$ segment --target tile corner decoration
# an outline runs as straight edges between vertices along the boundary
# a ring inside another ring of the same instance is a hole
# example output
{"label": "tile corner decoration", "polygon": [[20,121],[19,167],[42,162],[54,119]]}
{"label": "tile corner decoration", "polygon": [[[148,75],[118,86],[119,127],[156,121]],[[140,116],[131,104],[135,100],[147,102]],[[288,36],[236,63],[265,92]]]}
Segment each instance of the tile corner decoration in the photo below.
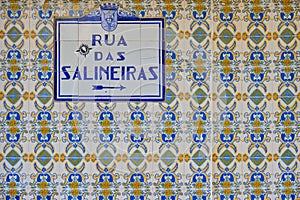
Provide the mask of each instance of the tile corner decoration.
{"label": "tile corner decoration", "polygon": [[164,29],[165,25],[164,18],[140,18],[127,11],[123,10],[116,4],[108,3],[100,4],[100,8],[90,13],[80,17],[66,17],[62,18],[58,17],[55,20],[55,79],[54,83],[55,99],[64,101],[77,100],[84,100],[107,101],[113,100],[126,101],[163,101],[165,95],[164,76],[165,54]]}
{"label": "tile corner decoration", "polygon": [[223,200],[295,200],[300,199],[300,151],[300,88],[299,48],[300,42],[300,9],[299,0],[149,0],[118,0],[114,2],[95,0],[56,0],[50,1],[32,0],[28,1],[2,0],[0,4],[0,199],[66,199],[79,200],[88,199],[105,200],[121,199],[208,200],[214,199]]}

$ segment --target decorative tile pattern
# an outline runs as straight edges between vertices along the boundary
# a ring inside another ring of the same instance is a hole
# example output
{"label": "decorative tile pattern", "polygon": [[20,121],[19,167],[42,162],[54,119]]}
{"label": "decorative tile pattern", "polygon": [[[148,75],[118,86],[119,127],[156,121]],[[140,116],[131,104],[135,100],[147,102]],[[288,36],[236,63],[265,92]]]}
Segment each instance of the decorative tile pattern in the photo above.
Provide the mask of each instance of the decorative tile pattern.
{"label": "decorative tile pattern", "polygon": [[142,102],[57,102],[53,100],[54,69],[53,65],[54,37],[53,21],[55,16],[81,16],[100,6],[101,0],[85,1],[68,0],[42,1],[35,0],[27,1],[1,0],[0,6],[0,199],[7,199],[282,199],[299,199],[299,169],[300,155],[299,151],[300,81],[299,70],[300,46],[300,9],[298,0],[225,0],[145,1],[133,0],[115,1],[124,8],[141,17],[164,17],[166,21],[166,100],[160,103]]}

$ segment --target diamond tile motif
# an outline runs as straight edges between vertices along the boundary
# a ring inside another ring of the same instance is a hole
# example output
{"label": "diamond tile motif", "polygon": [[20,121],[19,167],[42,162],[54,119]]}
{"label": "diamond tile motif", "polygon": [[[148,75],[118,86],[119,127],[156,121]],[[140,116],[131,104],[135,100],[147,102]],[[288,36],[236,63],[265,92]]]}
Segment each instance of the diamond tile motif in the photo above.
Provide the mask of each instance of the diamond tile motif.
{"label": "diamond tile motif", "polygon": [[254,90],[250,95],[250,99],[251,99],[253,103],[257,105],[261,103],[261,102],[264,98],[264,94],[258,89]]}
{"label": "diamond tile motif", "polygon": [[193,97],[195,101],[199,104],[202,104],[208,97],[208,96],[203,90],[199,88],[196,92],[195,92]]}
{"label": "diamond tile motif", "polygon": [[226,89],[220,94],[220,100],[227,105],[232,101],[234,96],[233,95],[230,90]]}
{"label": "diamond tile motif", "polygon": [[51,156],[49,152],[46,150],[42,150],[37,156],[37,161],[43,166],[47,165],[50,161],[51,160]]}
{"label": "diamond tile motif", "polygon": [[290,165],[295,159],[295,155],[288,149],[280,156],[282,157],[282,161],[287,165]]}
{"label": "diamond tile motif", "polygon": [[224,29],[220,34],[220,40],[225,44],[229,44],[234,38],[234,36],[232,32],[228,29]]}
{"label": "diamond tile motif", "polygon": [[8,38],[13,42],[17,42],[22,36],[22,35],[21,31],[16,27],[14,26],[8,30],[7,35],[8,33]]}
{"label": "diamond tile motif", "polygon": [[195,40],[199,43],[203,42],[206,38],[208,35],[206,31],[205,31],[200,27],[198,27],[193,33],[192,35]]}
{"label": "diamond tile motif", "polygon": [[15,88],[11,88],[13,89],[9,90],[9,92],[8,92],[6,97],[10,103],[15,104],[21,97],[21,93]]}
{"label": "diamond tile motif", "polygon": [[161,159],[164,164],[168,166],[172,165],[174,162],[176,157],[175,157],[174,153],[169,150],[167,150],[167,151],[163,153]]}
{"label": "diamond tile motif", "polygon": [[130,158],[130,160],[135,166],[139,166],[144,160],[144,155],[140,152],[142,151],[136,150],[132,153],[132,154]]}
{"label": "diamond tile motif", "polygon": [[99,159],[102,165],[103,164],[104,166],[108,166],[113,160],[113,156],[110,151],[106,150],[105,150],[100,154]]}
{"label": "diamond tile motif", "polygon": [[289,44],[294,38],[294,33],[288,28],[285,29],[281,32],[280,37],[286,44]]}
{"label": "diamond tile motif", "polygon": [[234,160],[234,156],[229,150],[225,150],[220,156],[220,160],[223,164],[227,166],[231,164]]}
{"label": "diamond tile motif", "polygon": [[295,95],[287,88],[281,95],[281,99],[288,105],[295,99]]}
{"label": "diamond tile motif", "polygon": [[38,32],[38,37],[45,43],[46,43],[51,39],[53,35],[51,31],[45,26]]}
{"label": "diamond tile motif", "polygon": [[6,156],[6,159],[10,165],[14,166],[20,161],[21,157],[16,151],[12,149]]}
{"label": "diamond tile motif", "polygon": [[193,162],[194,162],[199,166],[201,166],[207,159],[207,158],[203,152],[199,150],[194,154],[193,154],[192,158]]}
{"label": "diamond tile motif", "polygon": [[43,88],[38,94],[38,98],[43,104],[47,104],[51,99],[53,95],[45,88]]}
{"label": "diamond tile motif", "polygon": [[258,29],[256,29],[252,31],[250,35],[250,39],[256,44],[259,44],[264,38],[264,34]]}
{"label": "diamond tile motif", "polygon": [[75,148],[68,156],[68,159],[72,165],[76,166],[82,161],[83,157]]}
{"label": "diamond tile motif", "polygon": [[257,166],[259,166],[264,160],[265,156],[258,150],[257,150],[251,155],[250,160]]}

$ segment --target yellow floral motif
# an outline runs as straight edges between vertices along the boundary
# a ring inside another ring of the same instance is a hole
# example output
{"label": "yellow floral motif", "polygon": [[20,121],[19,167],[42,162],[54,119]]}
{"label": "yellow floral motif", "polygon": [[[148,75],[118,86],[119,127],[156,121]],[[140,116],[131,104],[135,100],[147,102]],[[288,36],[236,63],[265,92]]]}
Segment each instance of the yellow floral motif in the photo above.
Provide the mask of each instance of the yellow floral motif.
{"label": "yellow floral motif", "polygon": [[41,71],[44,73],[49,71],[49,66],[42,66]]}
{"label": "yellow floral motif", "polygon": [[255,128],[254,131],[255,134],[257,134],[261,133],[261,128]]}
{"label": "yellow floral motif", "polygon": [[40,130],[41,134],[49,134],[50,132],[50,128],[48,127],[42,127]]}
{"label": "yellow floral motif", "polygon": [[224,67],[223,69],[223,73],[226,74],[230,74],[232,71],[233,70],[229,67]]}
{"label": "yellow floral motif", "polygon": [[137,189],[137,188],[141,188],[141,183],[139,182],[134,182],[131,184],[132,188]]}
{"label": "yellow floral motif", "polygon": [[226,181],[222,182],[223,189],[224,188],[230,188],[231,184],[231,182],[227,181]]}
{"label": "yellow floral motif", "polygon": [[38,123],[42,126],[47,126],[48,125],[48,121],[47,120],[43,120]]}
{"label": "yellow floral motif", "polygon": [[205,132],[204,129],[205,128],[197,128],[196,133],[199,134],[203,134]]}
{"label": "yellow floral motif", "polygon": [[264,191],[260,189],[256,189],[252,192],[256,195],[260,195],[263,194]]}
{"label": "yellow floral motif", "polygon": [[79,194],[79,190],[77,188],[76,190],[72,190],[71,192],[72,196],[78,196]]}
{"label": "yellow floral motif", "polygon": [[106,134],[110,134],[111,133],[111,129],[109,128],[103,128],[103,133]]}
{"label": "yellow floral motif", "polygon": [[76,127],[75,127],[73,128],[72,129],[72,134],[78,134],[80,131],[80,129]]}
{"label": "yellow floral motif", "polygon": [[262,185],[260,181],[255,181],[252,183],[253,187],[254,187],[258,188],[262,186],[260,185]]}
{"label": "yellow floral motif", "polygon": [[78,126],[79,122],[78,120],[71,120],[70,124],[71,122],[71,126]]}
{"label": "yellow floral motif", "polygon": [[47,59],[43,59],[40,61],[42,65],[47,65],[48,64],[48,60]]}
{"label": "yellow floral motif", "polygon": [[260,67],[254,67],[253,72],[256,74],[260,74],[262,72],[262,68]]}
{"label": "yellow floral motif", "polygon": [[286,187],[290,187],[294,184],[290,181],[285,181],[284,183],[283,181],[283,186]]}
{"label": "yellow floral motif", "polygon": [[143,132],[142,129],[143,128],[134,128],[134,133],[137,134],[141,134]]}
{"label": "yellow floral motif", "polygon": [[109,196],[111,194],[110,190],[103,190],[102,193],[103,196]]}
{"label": "yellow floral motif", "polygon": [[164,183],[163,184],[163,188],[169,189],[172,188],[172,183],[170,182],[166,182]]}
{"label": "yellow floral motif", "polygon": [[10,133],[13,134],[15,134],[19,132],[19,128],[15,127],[11,127],[10,129]]}
{"label": "yellow floral motif", "polygon": [[259,66],[261,63],[261,61],[259,60],[254,60],[252,63],[255,67]]}
{"label": "yellow floral motif", "polygon": [[204,125],[204,122],[202,120],[198,120],[196,121],[195,122],[195,126],[199,127]]}
{"label": "yellow floral motif", "polygon": [[222,60],[221,63],[222,66],[227,67],[230,65],[230,60]]}
{"label": "yellow floral motif", "polygon": [[8,124],[10,126],[16,126],[17,125],[17,121],[15,120],[10,120]]}
{"label": "yellow floral motif", "polygon": [[133,194],[136,196],[141,196],[142,195],[142,191],[140,190],[134,190]]}
{"label": "yellow floral motif", "polygon": [[290,61],[292,60],[285,59],[287,60],[283,60],[282,63],[284,66],[290,66],[292,62]]}
{"label": "yellow floral motif", "polygon": [[13,73],[15,73],[19,71],[19,67],[15,65],[14,65],[10,67],[10,71]]}
{"label": "yellow floral motif", "polygon": [[13,190],[9,190],[9,195],[12,196],[16,196],[17,194],[17,190],[15,189],[11,189]]}
{"label": "yellow floral motif", "polygon": [[291,128],[285,128],[284,131],[286,134],[291,134],[293,131],[293,129]]}
{"label": "yellow floral motif", "polygon": [[287,120],[283,122],[284,126],[291,126],[292,122],[291,124],[291,120]]}
{"label": "yellow floral motif", "polygon": [[40,189],[41,188],[44,189],[48,187],[48,183],[44,181],[42,183],[41,181],[38,185]]}
{"label": "yellow floral motif", "polygon": [[101,188],[105,188],[105,189],[109,188],[111,184],[109,182],[105,181],[106,182],[101,183]]}
{"label": "yellow floral motif", "polygon": [[259,127],[261,124],[262,123],[258,120],[255,120],[253,123],[254,128],[255,127]]}
{"label": "yellow floral motif", "polygon": [[166,120],[168,121],[165,121],[165,126],[172,126],[172,122],[170,120]]}
{"label": "yellow floral motif", "polygon": [[43,190],[40,190],[40,195],[43,196],[47,196],[49,193],[49,191],[45,189],[41,189]]}
{"label": "yellow floral motif", "polygon": [[253,9],[254,14],[255,13],[259,13],[262,12],[263,8],[262,10],[262,7],[258,6],[255,6]]}
{"label": "yellow floral motif", "polygon": [[133,120],[133,125],[136,126],[140,126],[141,125],[141,121],[139,120]]}
{"label": "yellow floral motif", "polygon": [[204,194],[203,191],[204,190],[197,190],[196,193],[196,195],[201,196]]}
{"label": "yellow floral motif", "polygon": [[294,192],[292,188],[287,188],[285,189],[284,189],[283,193],[289,195],[293,194]]}
{"label": "yellow floral motif", "polygon": [[285,13],[289,13],[295,10],[293,8],[292,6],[284,6],[283,10]]}
{"label": "yellow floral motif", "polygon": [[79,187],[79,183],[77,182],[72,182],[69,184],[70,188],[74,189]]}
{"label": "yellow floral motif", "polygon": [[230,120],[224,120],[223,125],[223,126],[227,127],[230,126]]}
{"label": "yellow floral motif", "polygon": [[199,182],[198,181],[195,185],[195,189],[196,187],[198,189],[203,187],[203,183]]}
{"label": "yellow floral motif", "polygon": [[102,122],[102,126],[110,126],[110,121],[108,120],[103,120]]}
{"label": "yellow floral motif", "polygon": [[223,133],[226,134],[230,134],[231,133],[231,129],[229,128],[224,128]]}
{"label": "yellow floral motif", "polygon": [[174,133],[174,129],[172,128],[166,128],[165,131],[166,134],[173,134]]}
{"label": "yellow floral motif", "polygon": [[293,70],[289,67],[285,67],[287,68],[284,68],[284,72],[287,73],[293,72],[291,71]]}
{"label": "yellow floral motif", "polygon": [[199,12],[201,12],[205,10],[205,9],[204,5],[196,5],[195,10]]}

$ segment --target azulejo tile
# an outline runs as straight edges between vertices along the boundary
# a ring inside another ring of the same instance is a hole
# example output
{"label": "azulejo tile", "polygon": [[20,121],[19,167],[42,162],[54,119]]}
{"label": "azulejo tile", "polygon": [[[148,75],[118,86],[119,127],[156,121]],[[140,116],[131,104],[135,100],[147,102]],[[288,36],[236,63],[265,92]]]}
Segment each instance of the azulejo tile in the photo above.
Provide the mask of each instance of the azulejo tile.
{"label": "azulejo tile", "polygon": [[[298,0],[284,1],[229,1],[225,0],[209,1],[141,1],[137,0],[115,1],[120,7],[140,17],[163,17],[165,21],[165,100],[161,102],[125,101],[84,102],[78,98],[64,102],[54,100],[55,60],[55,38],[54,19],[58,17],[79,17],[98,10],[103,3],[97,0],[89,1],[32,1],[28,3],[24,1],[2,1],[0,8],[0,177],[0,199],[19,198],[76,199],[144,199],[213,199],[297,199],[299,195],[298,187],[299,155],[299,52],[299,4]],[[111,57],[126,48],[122,46],[116,47],[105,45],[105,32],[97,26],[86,25],[82,30],[78,25],[63,24],[69,27],[62,35],[60,43],[65,56],[73,60],[72,66],[92,65],[87,58],[94,55],[78,51],[83,44],[98,51],[99,66],[104,65],[103,58],[109,58],[105,65],[118,65]],[[127,49],[125,55],[130,63],[148,70],[157,60],[156,54],[159,38],[153,24],[141,30],[139,24],[133,29],[122,28],[118,31],[108,33],[108,43],[126,34]],[[148,71],[137,81],[132,80],[130,87],[140,95],[153,94],[155,82],[146,82],[145,77],[154,76]],[[72,94],[84,93],[93,96],[86,89],[92,85],[69,84],[65,79],[64,92]],[[76,69],[66,68],[59,76],[71,75],[79,79]],[[94,32],[101,36],[98,47],[93,46],[90,34]],[[88,78],[94,74],[94,68],[89,68],[82,75]],[[120,84],[122,80],[105,82],[108,87]],[[105,95],[116,95],[119,91],[111,91]],[[112,53],[105,57],[104,52]],[[61,63],[67,66],[71,63]]]}

